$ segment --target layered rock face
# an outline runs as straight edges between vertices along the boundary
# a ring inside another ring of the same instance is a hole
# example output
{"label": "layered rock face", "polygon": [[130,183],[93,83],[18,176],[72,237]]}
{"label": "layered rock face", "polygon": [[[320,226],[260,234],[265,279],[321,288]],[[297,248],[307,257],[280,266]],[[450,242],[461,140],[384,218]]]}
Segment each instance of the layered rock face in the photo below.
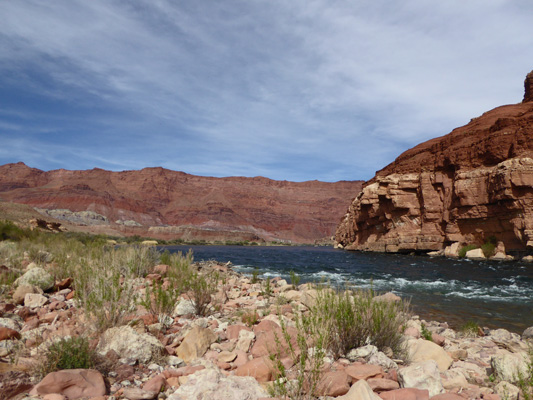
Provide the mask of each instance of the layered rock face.
{"label": "layered rock face", "polygon": [[299,182],[276,181],[261,177],[251,178],[236,177],[226,178],[201,177],[160,168],[148,168],[138,171],[111,172],[100,169],[81,171],[56,170],[45,172],[19,163],[0,166],[0,200],[30,205],[49,217],[87,226],[92,229],[107,227],[126,234],[136,234],[167,239],[181,238],[189,240],[274,240],[307,243],[333,235],[338,220],[345,210],[354,194],[361,189],[362,181],[344,181],[332,183],[314,181]]}
{"label": "layered rock face", "polygon": [[507,250],[523,251],[533,243],[533,72],[526,77],[524,101],[520,104],[503,106],[490,111],[446,135],[421,144],[405,152],[363,185],[363,189],[352,203],[337,229],[335,238],[337,243],[349,249],[392,252],[407,251],[427,251],[440,250],[455,242],[480,245],[490,240],[502,241]]}

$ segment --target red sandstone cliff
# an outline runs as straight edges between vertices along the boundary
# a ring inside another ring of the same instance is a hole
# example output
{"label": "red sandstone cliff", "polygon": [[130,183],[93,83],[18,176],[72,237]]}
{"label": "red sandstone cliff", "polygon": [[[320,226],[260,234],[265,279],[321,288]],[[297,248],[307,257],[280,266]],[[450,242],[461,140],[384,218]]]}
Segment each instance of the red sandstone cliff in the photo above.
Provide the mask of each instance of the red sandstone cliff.
{"label": "red sandstone cliff", "polygon": [[377,173],[375,177],[363,185],[363,190],[353,201],[337,229],[335,238],[337,243],[349,249],[393,252],[402,251],[421,251],[440,250],[456,241],[462,244],[481,244],[492,238],[502,241],[508,250],[524,250],[533,244],[533,72],[526,77],[523,103],[499,107],[471,120],[467,125],[454,130],[448,135],[430,140],[403,153],[392,163]]}
{"label": "red sandstone cliff", "polygon": [[26,204],[41,209],[46,209],[53,217],[91,225],[107,225],[128,234],[141,234],[169,239],[175,238],[215,240],[285,240],[301,243],[306,243],[332,236],[338,220],[342,215],[354,194],[361,189],[362,181],[344,181],[333,183],[313,181],[299,183],[283,181],[276,181],[261,177],[251,178],[236,177],[224,178],[200,177],[161,168],[148,168],[138,171],[112,172],[100,169],[81,171],[56,170],[45,172],[19,163],[0,166],[0,200]]}

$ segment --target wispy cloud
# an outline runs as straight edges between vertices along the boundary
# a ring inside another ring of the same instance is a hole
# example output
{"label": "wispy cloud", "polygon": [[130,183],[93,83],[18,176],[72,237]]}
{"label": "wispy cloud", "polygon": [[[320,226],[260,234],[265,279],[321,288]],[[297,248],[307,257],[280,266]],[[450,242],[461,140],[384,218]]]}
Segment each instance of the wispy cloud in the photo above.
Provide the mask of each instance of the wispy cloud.
{"label": "wispy cloud", "polygon": [[9,110],[0,113],[0,163],[22,160],[40,168],[93,168],[130,169],[157,165],[203,175],[262,175],[277,179],[306,180],[368,179],[403,151],[426,139],[444,134],[494,106],[521,101],[523,77],[532,67],[533,36],[529,35],[533,3],[526,1],[462,1],[430,2],[415,0],[393,3],[382,0],[371,2],[304,0],[175,2],[166,0],[128,2],[66,0],[43,2],[0,2],[0,109]]}

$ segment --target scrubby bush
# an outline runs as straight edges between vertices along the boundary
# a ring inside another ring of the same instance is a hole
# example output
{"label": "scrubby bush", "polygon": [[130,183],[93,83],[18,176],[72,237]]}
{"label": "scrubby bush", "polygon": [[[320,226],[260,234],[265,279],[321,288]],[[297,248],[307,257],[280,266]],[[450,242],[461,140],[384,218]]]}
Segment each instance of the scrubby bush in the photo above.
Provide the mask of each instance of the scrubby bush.
{"label": "scrubby bush", "polygon": [[96,352],[90,348],[88,339],[85,337],[72,337],[65,338],[51,344],[45,352],[40,362],[36,367],[35,375],[44,376],[51,372],[67,369],[89,369],[94,367],[96,363]]}
{"label": "scrubby bush", "polygon": [[468,337],[474,337],[478,336],[478,335],[480,328],[478,324],[476,322],[472,321],[467,321],[467,322],[460,326],[459,331],[463,336]]}
{"label": "scrubby bush", "polygon": [[361,291],[321,289],[318,293],[315,308],[311,311],[323,315],[328,322],[328,327],[331,332],[327,346],[337,357],[346,354],[349,350],[369,344],[376,345],[380,350],[388,346],[397,354],[401,352],[402,334],[403,329],[409,317],[409,304],[403,301],[398,302],[375,299],[372,291]]}
{"label": "scrubby bush", "polygon": [[464,258],[465,257],[467,252],[474,249],[479,248],[479,246],[473,244],[469,244],[469,245],[464,246],[459,250],[458,255],[460,258]]}
{"label": "scrubby bush", "polygon": [[30,230],[21,228],[12,222],[5,220],[0,222],[0,241],[8,240],[15,241],[19,241],[23,239],[31,238],[37,235],[37,233]]}
{"label": "scrubby bush", "polygon": [[[324,359],[327,353],[327,344],[329,340],[329,329],[327,329],[327,321],[322,314],[312,312],[308,314],[296,314],[295,321],[296,335],[291,336],[287,324],[282,316],[278,312],[282,332],[281,336],[275,335],[276,351],[270,354],[270,359],[274,373],[274,381],[269,390],[271,396],[283,399],[300,400],[317,398],[317,392],[321,377],[324,364]],[[283,357],[283,349],[287,349],[293,366],[289,371],[282,362]]]}

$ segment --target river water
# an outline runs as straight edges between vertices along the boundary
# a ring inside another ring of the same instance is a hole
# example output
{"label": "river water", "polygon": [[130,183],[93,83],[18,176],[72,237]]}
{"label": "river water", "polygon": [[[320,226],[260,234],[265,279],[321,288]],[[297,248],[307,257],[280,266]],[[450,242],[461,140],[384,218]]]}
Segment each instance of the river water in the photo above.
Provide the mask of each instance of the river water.
{"label": "river water", "polygon": [[196,261],[206,260],[231,261],[235,270],[250,275],[257,268],[261,277],[280,276],[288,280],[291,269],[301,277],[300,283],[324,280],[330,281],[333,285],[353,284],[361,288],[372,288],[378,292],[391,291],[410,300],[414,312],[427,320],[447,321],[455,329],[470,321],[492,328],[505,328],[521,334],[525,328],[533,325],[533,265],[521,262],[475,261],[394,254],[351,252],[324,247],[203,246],[166,246],[171,252],[192,250]]}

